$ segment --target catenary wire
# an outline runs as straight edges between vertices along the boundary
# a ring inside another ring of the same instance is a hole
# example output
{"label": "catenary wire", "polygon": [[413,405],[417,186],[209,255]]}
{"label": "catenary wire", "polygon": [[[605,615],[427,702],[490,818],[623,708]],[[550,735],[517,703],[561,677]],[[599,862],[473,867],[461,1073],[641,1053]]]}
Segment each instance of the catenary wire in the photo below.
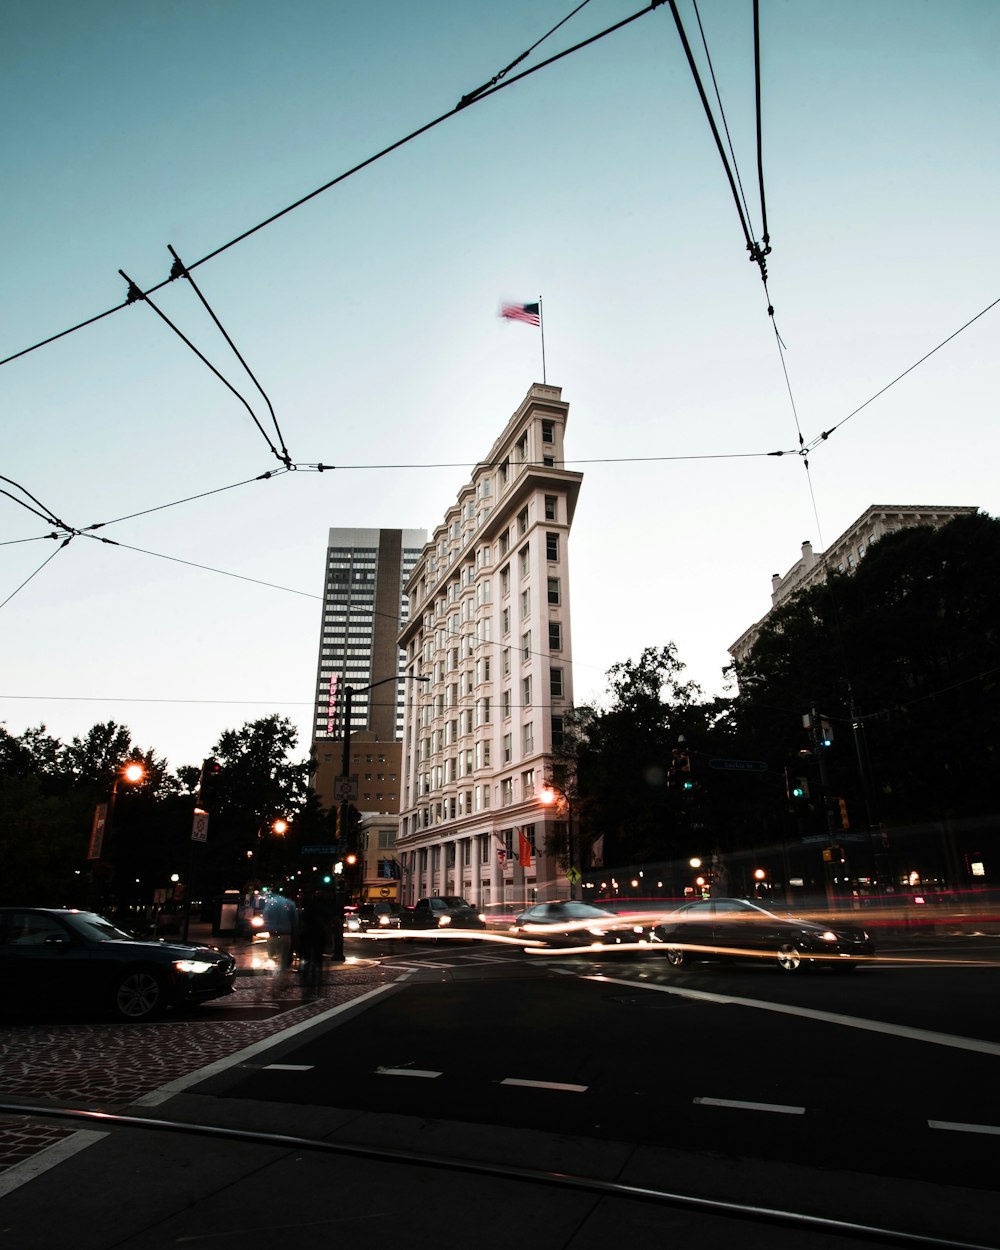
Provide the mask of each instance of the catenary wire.
{"label": "catenary wire", "polygon": [[225,386],[237,397],[247,410],[258,429],[276,458],[281,461],[282,457],[275,447],[247,400],[204,355],[170,319],[134,282],[123,270],[119,269],[119,272],[129,285],[128,303],[145,302],[194,353]]}
{"label": "catenary wire", "polygon": [[762,120],[761,95],[760,49],[759,0],[754,0],[753,7],[755,85],[757,162],[762,226],[762,240],[766,253],[770,252],[770,239],[767,223],[762,151]]}
{"label": "catenary wire", "polygon": [[204,295],[187,270],[173,246],[168,244],[168,249],[176,262],[171,271],[171,277],[184,277],[188,282],[209,314],[219,330],[257,388],[268,407],[281,448],[280,459],[288,466],[291,462],[291,458],[283,438],[272,403],[257,378],[225,329]]}
{"label": "catenary wire", "polygon": [[834,432],[855,416],[928,359],[1000,303],[1000,297],[998,297],[914,363],[889,382],[863,403],[827,430],[816,436],[808,446],[807,450],[811,450],[827,439]]}
{"label": "catenary wire", "polygon": [[71,541],[72,535],[66,537],[59,547],[48,556],[36,570],[32,573],[13,591],[0,603],[0,609],[4,608],[24,587],[36,577],[57,554],[64,549],[67,544]]}
{"label": "catenary wire", "polygon": [[105,521],[96,523],[83,527],[80,532],[85,534],[89,531],[95,530],[127,520],[143,516],[225,492],[256,482],[266,480],[280,475],[286,471],[285,468],[267,471],[252,478],[243,480],[229,485],[198,493],[194,495]]}
{"label": "catenary wire", "polygon": [[[590,37],[520,73],[479,91],[466,103],[460,102],[450,110],[389,145],[216,248],[186,267],[189,272],[213,259],[342,182],[453,117],[466,108],[476,104],[575,53],[615,33],[658,8],[666,0],[651,0],[644,8]],[[0,360],[1,367],[128,307],[135,299],[126,298],[123,302]],[[138,294],[145,297],[165,287],[173,279],[169,277]]]}

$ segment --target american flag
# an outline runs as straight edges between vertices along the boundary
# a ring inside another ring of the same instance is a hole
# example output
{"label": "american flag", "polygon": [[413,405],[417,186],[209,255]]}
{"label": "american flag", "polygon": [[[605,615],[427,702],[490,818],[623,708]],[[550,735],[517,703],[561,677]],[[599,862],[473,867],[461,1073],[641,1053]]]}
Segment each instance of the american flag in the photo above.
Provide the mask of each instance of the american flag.
{"label": "american flag", "polygon": [[506,303],[502,305],[500,315],[505,318],[523,321],[536,326],[540,326],[540,303],[517,305]]}

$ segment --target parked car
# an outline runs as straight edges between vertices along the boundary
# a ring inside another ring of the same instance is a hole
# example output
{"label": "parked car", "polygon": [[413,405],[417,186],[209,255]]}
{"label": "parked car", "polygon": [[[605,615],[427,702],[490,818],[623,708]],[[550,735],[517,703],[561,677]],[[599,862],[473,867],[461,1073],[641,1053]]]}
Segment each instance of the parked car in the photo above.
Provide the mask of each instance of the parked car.
{"label": "parked car", "polygon": [[655,940],[648,924],[633,924],[629,917],[621,916],[611,909],[573,900],[557,900],[534,905],[516,916],[510,930],[515,936],[542,941],[548,946],[567,947],[583,947],[647,944]]}
{"label": "parked car", "polygon": [[359,905],[356,911],[349,916],[345,915],[345,929],[349,932],[366,932],[370,930],[383,931],[389,929],[398,929],[400,925],[401,906],[397,903],[389,900],[374,900]]}
{"label": "parked car", "polygon": [[228,995],[233,990],[236,964],[232,955],[217,949],[173,942],[140,940],[95,913],[69,909],[10,907],[0,909],[0,1007],[89,1010],[130,1021],[148,1020],[172,1006],[203,1001]]}
{"label": "parked car", "polygon": [[400,928],[485,928],[485,916],[477,911],[464,899],[458,896],[435,896],[418,899],[415,905],[402,911],[400,917]]}
{"label": "parked car", "polygon": [[782,971],[795,972],[814,963],[852,970],[875,956],[874,944],[865,929],[838,923],[827,925],[789,915],[778,915],[750,901],[732,898],[714,898],[689,903],[679,908],[657,927],[657,938],[665,944],[666,958],[673,967],[682,968],[701,960],[772,960]]}

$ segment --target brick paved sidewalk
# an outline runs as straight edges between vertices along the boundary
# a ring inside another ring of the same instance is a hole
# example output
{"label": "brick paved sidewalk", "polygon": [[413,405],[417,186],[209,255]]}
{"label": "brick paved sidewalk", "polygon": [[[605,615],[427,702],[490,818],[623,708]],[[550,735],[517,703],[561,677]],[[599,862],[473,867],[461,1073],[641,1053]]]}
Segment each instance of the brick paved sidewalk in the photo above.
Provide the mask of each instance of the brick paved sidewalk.
{"label": "brick paved sidewalk", "polygon": [[[373,961],[360,960],[331,966],[325,984],[314,997],[305,997],[294,973],[281,978],[253,973],[250,965],[242,968],[233,994],[197,1008],[174,1013],[143,1025],[99,1021],[17,1022],[5,1026],[0,1043],[0,1101],[61,1106],[77,1109],[123,1111],[140,1098],[175,1080],[354,999],[396,976]],[[73,1135],[78,1130],[50,1121],[0,1111],[0,1181],[9,1170]]]}

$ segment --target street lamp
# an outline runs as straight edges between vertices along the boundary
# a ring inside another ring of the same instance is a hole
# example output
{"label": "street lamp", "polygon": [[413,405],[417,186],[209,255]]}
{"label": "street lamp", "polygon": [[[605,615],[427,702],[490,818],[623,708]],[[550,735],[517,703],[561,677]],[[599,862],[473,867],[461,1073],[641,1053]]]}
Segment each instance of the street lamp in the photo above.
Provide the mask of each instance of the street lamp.
{"label": "street lamp", "polygon": [[[116,769],[113,784],[108,803],[98,804],[95,810],[88,856],[89,861],[100,861],[108,859],[106,853],[110,848],[114,813],[120,781],[125,781],[132,785],[137,785],[146,778],[145,766],[137,761],[132,761]],[[99,906],[103,907],[103,898]]]}
{"label": "street lamp", "polygon": [[552,806],[558,798],[562,799],[566,806],[567,829],[567,879],[569,883],[569,896],[571,900],[575,898],[575,882],[577,874],[574,862],[574,847],[572,822],[573,814],[572,804],[569,794],[561,787],[550,780],[546,780],[539,791],[539,801],[546,806]]}

